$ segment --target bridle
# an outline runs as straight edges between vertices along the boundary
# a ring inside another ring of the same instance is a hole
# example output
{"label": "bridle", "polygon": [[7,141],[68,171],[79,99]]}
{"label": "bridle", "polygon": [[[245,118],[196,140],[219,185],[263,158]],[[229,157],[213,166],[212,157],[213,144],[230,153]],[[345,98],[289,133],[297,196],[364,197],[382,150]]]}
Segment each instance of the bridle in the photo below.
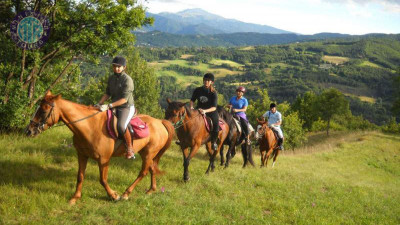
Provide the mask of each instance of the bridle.
{"label": "bridle", "polygon": [[200,115],[202,114],[200,113],[196,116],[189,119],[188,121],[184,122],[185,117],[187,112],[186,113],[186,109],[184,106],[184,112],[180,115],[173,115],[176,117],[180,117],[178,121],[175,123],[173,123],[174,128],[177,129],[181,127],[186,124]]}
{"label": "bridle", "polygon": [[[30,121],[30,122],[39,132],[40,134],[43,130],[44,132],[44,127],[47,123],[47,121],[51,116],[53,124],[55,123],[54,107],[54,103],[44,102],[46,104],[50,106],[51,107],[49,111],[46,116],[42,116],[42,119],[38,122],[33,121],[33,117]],[[40,106],[39,106],[34,115],[34,117],[40,108]]]}
{"label": "bridle", "polygon": [[[43,102],[46,104],[50,106],[51,107],[48,114],[47,115],[42,117],[43,118],[41,121],[37,122],[33,121],[33,119],[30,120],[30,122],[39,132],[40,133],[44,131],[44,127],[47,123],[47,121],[51,116],[52,120],[52,123],[53,125],[57,122],[55,121],[54,108],[55,106],[53,102]],[[53,126],[48,126],[50,127],[48,129],[55,127],[63,126],[69,124],[73,124],[87,119],[96,115],[102,111],[99,111],[93,114],[74,121],[62,124]],[[40,108],[40,106],[39,106],[34,115],[35,116],[37,112]]]}

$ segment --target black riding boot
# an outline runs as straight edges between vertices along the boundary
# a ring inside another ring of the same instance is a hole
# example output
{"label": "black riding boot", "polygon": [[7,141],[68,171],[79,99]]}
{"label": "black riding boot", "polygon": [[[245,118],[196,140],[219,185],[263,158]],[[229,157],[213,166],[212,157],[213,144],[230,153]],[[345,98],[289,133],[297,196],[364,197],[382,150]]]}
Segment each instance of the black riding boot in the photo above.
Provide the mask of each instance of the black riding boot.
{"label": "black riding boot", "polygon": [[279,138],[278,141],[278,145],[280,150],[284,150],[283,143],[283,138]]}
{"label": "black riding boot", "polygon": [[217,151],[218,146],[217,143],[218,136],[218,132],[212,132],[211,135],[211,147],[213,151]]}

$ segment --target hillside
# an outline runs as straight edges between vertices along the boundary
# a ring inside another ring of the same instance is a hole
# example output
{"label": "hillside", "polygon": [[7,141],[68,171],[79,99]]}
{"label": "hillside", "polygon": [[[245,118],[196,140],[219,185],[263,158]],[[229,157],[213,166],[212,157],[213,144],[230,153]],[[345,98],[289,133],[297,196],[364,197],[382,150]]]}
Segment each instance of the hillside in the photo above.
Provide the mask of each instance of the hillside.
{"label": "hillside", "polygon": [[201,78],[204,73],[209,72],[215,73],[217,90],[223,95],[225,99],[229,99],[238,85],[245,85],[247,89],[246,97],[251,102],[259,98],[258,90],[266,88],[274,101],[292,103],[297,97],[308,91],[319,93],[328,87],[333,87],[345,94],[350,102],[350,107],[354,115],[361,115],[368,120],[379,125],[387,123],[391,118],[390,109],[393,101],[395,87],[393,82],[398,73],[400,62],[400,35],[368,36],[358,40],[345,38],[326,41],[316,41],[284,45],[237,47],[228,48],[218,47],[188,48],[140,48],[141,55],[146,59],[159,77],[161,86],[161,96],[160,103],[165,105],[165,96],[174,99],[189,99],[195,86],[202,85]]}
{"label": "hillside", "polygon": [[[235,156],[230,167],[224,170],[219,165],[211,175],[204,175],[208,162],[203,147],[191,162],[190,166],[191,180],[187,183],[182,182],[182,159],[181,152],[174,143],[161,159],[160,168],[167,173],[163,176],[157,178],[158,191],[150,196],[144,194],[151,182],[148,176],[136,187],[128,201],[113,202],[108,199],[104,190],[98,181],[98,165],[89,159],[83,190],[82,200],[74,206],[69,206],[68,201],[75,189],[77,166],[76,152],[71,145],[72,133],[64,127],[48,130],[35,139],[27,139],[17,134],[0,135],[0,191],[6,194],[0,195],[0,220],[2,224],[54,224],[65,223],[110,224],[131,223],[146,224],[150,223],[167,224],[187,223],[196,224],[212,223],[219,224],[348,224],[400,224],[400,206],[400,137],[376,132],[358,133],[335,133],[327,140],[324,135],[311,135],[308,147],[298,149],[294,152],[286,151],[280,155],[274,168],[258,168],[260,157],[256,150],[255,156],[256,168],[241,169],[241,155]],[[130,161],[115,157],[111,162],[109,174],[109,182],[112,188],[120,193],[135,179],[140,167],[140,159]]]}

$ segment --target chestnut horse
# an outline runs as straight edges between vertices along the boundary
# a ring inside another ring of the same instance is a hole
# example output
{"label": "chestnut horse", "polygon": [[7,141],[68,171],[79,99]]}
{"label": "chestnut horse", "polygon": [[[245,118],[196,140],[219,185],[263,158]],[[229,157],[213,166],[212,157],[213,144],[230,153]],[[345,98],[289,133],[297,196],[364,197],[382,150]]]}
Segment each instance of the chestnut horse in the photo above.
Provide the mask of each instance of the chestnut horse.
{"label": "chestnut horse", "polygon": [[279,148],[277,139],[274,133],[266,121],[256,119],[259,125],[257,129],[258,134],[257,132],[256,138],[258,139],[261,156],[261,167],[266,166],[267,166],[268,160],[271,154],[273,154],[273,162],[272,167],[273,169],[276,160],[281,150]]}
{"label": "chestnut horse", "polygon": [[[194,156],[197,152],[199,148],[202,144],[206,144],[206,147],[210,157],[210,162],[206,174],[208,174],[210,170],[213,172],[215,167],[214,162],[215,158],[219,151],[229,131],[229,127],[225,124],[220,132],[218,136],[219,138],[217,151],[214,152],[211,148],[211,144],[209,132],[207,131],[204,120],[202,116],[198,110],[190,109],[188,105],[184,103],[178,102],[172,102],[167,98],[168,106],[165,112],[165,118],[172,122],[176,128],[176,132],[179,140],[181,149],[183,154],[184,163],[183,164],[184,168],[184,172],[183,177],[184,181],[189,181],[189,173],[188,169],[190,161]],[[191,148],[189,153],[189,147]]]}
{"label": "chestnut horse", "polygon": [[[252,155],[252,146],[247,144],[243,142],[245,138],[243,131],[239,131],[236,124],[233,115],[226,110],[221,106],[217,106],[217,110],[220,118],[224,119],[229,126],[229,131],[228,135],[223,144],[229,146],[226,156],[225,168],[229,166],[230,159],[233,158],[236,153],[236,146],[241,145],[241,150],[244,162],[243,163],[243,168],[247,166],[249,161],[253,167],[254,163]],[[223,152],[224,146],[222,146],[220,151],[221,161],[221,165],[225,164],[224,163],[224,159]]]}
{"label": "chestnut horse", "polygon": [[[106,129],[106,112],[99,112],[97,108],[82,105],[62,99],[60,95],[55,96],[48,92],[42,100],[38,109],[26,130],[28,136],[35,136],[41,132],[49,128],[58,122],[63,121],[66,126],[73,132],[73,144],[77,151],[79,166],[77,180],[76,190],[69,202],[73,204],[81,198],[81,192],[88,158],[92,158],[98,162],[100,174],[100,183],[105,189],[109,197],[115,200],[120,200],[118,193],[111,189],[107,181],[109,164],[110,158],[116,156],[123,156],[125,152],[125,145],[114,146],[117,142],[109,136]],[[150,189],[145,193],[149,194],[156,190],[156,182],[155,175],[161,173],[158,167],[159,159],[169,147],[174,134],[174,129],[172,125],[169,121],[156,119],[146,115],[137,115],[148,125],[150,135],[145,138],[133,140],[133,150],[141,156],[142,160],[142,165],[141,170],[135,181],[127,188],[122,197],[126,200],[136,186],[150,170],[151,178],[151,182]]]}

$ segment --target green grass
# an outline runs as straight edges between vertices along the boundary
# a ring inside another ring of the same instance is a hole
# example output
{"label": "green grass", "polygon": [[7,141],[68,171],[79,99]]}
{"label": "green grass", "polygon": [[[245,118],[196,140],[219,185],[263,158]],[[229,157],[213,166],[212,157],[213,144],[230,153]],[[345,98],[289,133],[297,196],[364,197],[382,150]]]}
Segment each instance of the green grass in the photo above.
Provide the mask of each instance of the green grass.
{"label": "green grass", "polygon": [[381,66],[371,62],[367,61],[363,61],[359,66],[363,67],[367,66],[377,68],[383,68]]}
{"label": "green grass", "polygon": [[[382,134],[377,132],[357,133],[334,133],[328,138],[322,133],[309,136],[309,145],[295,151],[285,151],[279,157],[274,169],[258,167],[260,158],[257,150],[255,156],[257,167],[241,169],[242,160],[240,155],[235,156],[230,167],[225,170],[218,166],[215,172],[208,175],[204,174],[208,164],[205,149],[201,149],[189,166],[191,180],[187,183],[182,182],[182,156],[175,143],[161,159],[160,168],[168,173],[157,179],[158,191],[151,195],[144,195],[150,184],[149,176],[142,180],[127,201],[111,202],[99,182],[97,163],[90,159],[83,187],[83,197],[74,207],[67,204],[74,191],[76,182],[77,162],[75,150],[71,145],[71,132],[63,127],[47,131],[33,139],[13,134],[0,136],[0,224],[144,224],[346,224],[400,224],[400,136]],[[129,161],[119,158],[112,158],[109,172],[109,185],[121,194],[136,177],[142,160]]]}

